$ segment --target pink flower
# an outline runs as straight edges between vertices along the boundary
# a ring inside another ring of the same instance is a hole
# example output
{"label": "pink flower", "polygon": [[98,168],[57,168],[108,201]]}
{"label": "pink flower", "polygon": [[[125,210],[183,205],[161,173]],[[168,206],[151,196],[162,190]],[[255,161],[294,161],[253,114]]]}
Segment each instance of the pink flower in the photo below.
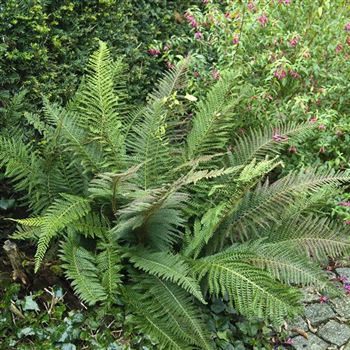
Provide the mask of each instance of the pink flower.
{"label": "pink flower", "polygon": [[314,123],[319,119],[315,116],[314,116],[312,117],[311,117],[309,121],[312,123]]}
{"label": "pink flower", "polygon": [[344,285],[344,289],[346,293],[346,294],[350,294],[350,284],[346,284]]}
{"label": "pink flower", "polygon": [[291,69],[289,71],[289,75],[295,79],[301,78],[300,77],[299,73]]}
{"label": "pink flower", "polygon": [[264,27],[267,25],[268,21],[268,17],[264,14],[263,14],[257,18],[257,20],[263,28]]}
{"label": "pink flower", "polygon": [[220,79],[220,73],[217,69],[213,69],[211,73],[213,78],[213,79],[218,80]]}
{"label": "pink flower", "polygon": [[171,61],[166,61],[166,63],[165,63],[167,68],[170,70],[175,68],[175,65],[170,62]]}
{"label": "pink flower", "polygon": [[350,31],[350,22],[348,23],[344,26],[344,30],[346,31]]}
{"label": "pink flower", "polygon": [[325,130],[326,128],[327,127],[323,124],[320,124],[318,127],[319,130]]}
{"label": "pink flower", "polygon": [[161,53],[159,49],[152,48],[148,50],[148,53],[152,56],[157,56]]}
{"label": "pink flower", "polygon": [[184,15],[184,16],[187,20],[190,25],[194,28],[196,28],[198,25],[194,17],[195,16],[193,16],[187,12]]}
{"label": "pink flower", "polygon": [[297,148],[294,146],[290,146],[288,150],[289,152],[293,154],[297,153]]}
{"label": "pink flower", "polygon": [[249,10],[249,11],[254,12],[256,9],[256,7],[254,3],[252,2],[248,2],[247,6]]}
{"label": "pink flower", "polygon": [[194,71],[194,73],[193,74],[195,78],[198,78],[200,75],[198,71]]}
{"label": "pink flower", "polygon": [[195,39],[199,40],[203,39],[203,34],[200,32],[196,32],[194,36],[195,38]]}
{"label": "pink flower", "polygon": [[286,5],[290,5],[291,4],[291,0],[284,0],[284,2]]}
{"label": "pink flower", "polygon": [[347,37],[346,41],[347,45],[349,45],[350,47],[350,37]]}
{"label": "pink flower", "polygon": [[281,135],[276,132],[275,132],[273,136],[272,137],[273,141],[277,142],[286,141],[288,140],[288,137],[286,136]]}
{"label": "pink flower", "polygon": [[342,201],[344,202],[339,202],[338,204],[339,206],[350,207],[350,202]]}
{"label": "pink flower", "polygon": [[281,80],[285,78],[287,74],[285,70],[283,69],[279,69],[274,72],[274,76],[279,80]]}
{"label": "pink flower", "polygon": [[335,49],[335,52],[338,53],[342,51],[343,49],[343,48],[342,44],[338,44]]}
{"label": "pink flower", "polygon": [[231,14],[228,12],[226,12],[224,16],[227,18],[231,18]]}
{"label": "pink flower", "polygon": [[232,42],[233,45],[237,45],[239,42],[239,38],[237,35],[233,37]]}
{"label": "pink flower", "polygon": [[293,37],[289,42],[290,46],[294,47],[298,44],[299,40],[299,37]]}
{"label": "pink flower", "polygon": [[319,301],[322,305],[322,303],[327,303],[329,299],[327,296],[322,296],[324,295],[320,296]]}
{"label": "pink flower", "polygon": [[343,283],[347,282],[348,278],[346,276],[340,275],[342,276],[339,276],[338,280]]}

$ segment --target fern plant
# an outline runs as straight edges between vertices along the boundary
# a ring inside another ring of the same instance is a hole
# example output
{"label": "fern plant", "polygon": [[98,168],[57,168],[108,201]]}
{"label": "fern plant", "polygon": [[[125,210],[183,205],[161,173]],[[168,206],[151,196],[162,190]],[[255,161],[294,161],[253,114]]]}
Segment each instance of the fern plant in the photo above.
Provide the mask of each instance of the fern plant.
{"label": "fern plant", "polygon": [[235,108],[240,98],[233,73],[228,72],[210,89],[205,100],[196,104],[192,120],[181,112],[189,102],[181,96],[186,77],[186,61],[166,73],[144,106],[130,112],[125,104],[125,85],[122,62],[112,60],[105,44],[101,43],[98,51],[92,55],[83,81],[76,95],[65,109],[44,99],[44,116],[25,114],[41,137],[39,142],[29,142],[18,132],[0,138],[0,163],[33,212],[33,217],[18,220],[18,230],[12,237],[37,241],[35,271],[45,262],[45,254],[51,242],[60,242],[60,255],[66,275],[79,297],[87,304],[110,304],[120,299],[134,315],[139,328],[158,341],[161,349],[215,349],[201,314],[212,297],[224,298],[246,317],[258,317],[278,323],[301,311],[298,286],[313,285],[320,289],[332,290],[327,278],[318,265],[330,258],[335,258],[349,251],[348,229],[339,223],[331,221],[317,209],[329,196],[350,180],[350,173],[303,169],[271,182],[269,175],[282,165],[277,155],[287,138],[304,139],[313,127],[312,123],[283,123],[276,129],[265,128],[240,137],[235,136]]}

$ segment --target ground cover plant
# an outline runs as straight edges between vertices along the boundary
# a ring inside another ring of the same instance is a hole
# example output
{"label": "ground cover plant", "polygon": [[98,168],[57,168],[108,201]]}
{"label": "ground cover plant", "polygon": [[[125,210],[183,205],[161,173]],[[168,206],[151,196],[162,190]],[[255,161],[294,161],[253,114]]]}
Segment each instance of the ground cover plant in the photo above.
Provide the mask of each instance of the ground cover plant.
{"label": "ground cover plant", "polygon": [[186,73],[189,62],[183,61],[163,77],[149,97],[146,105],[130,111],[126,96],[124,65],[121,60],[113,61],[106,45],[101,42],[99,48],[90,58],[85,77],[75,95],[64,108],[44,98],[44,115],[26,113],[25,118],[40,137],[29,140],[19,125],[0,138],[0,164],[32,213],[30,218],[14,220],[20,225],[12,238],[34,241],[36,245],[35,272],[46,263],[45,256],[49,248],[59,254],[65,274],[80,299],[88,305],[100,305],[107,310],[115,303],[123,305],[133,316],[135,326],[156,341],[159,349],[218,349],[204,320],[213,299],[222,299],[247,318],[256,317],[277,324],[301,311],[299,285],[312,285],[328,293],[338,293],[318,265],[349,253],[348,227],[341,222],[329,220],[320,207],[339,192],[339,188],[350,180],[349,172],[310,168],[289,172],[277,180],[282,164],[278,154],[287,140],[302,141],[315,129],[316,124],[308,121],[303,123],[288,122],[251,131],[242,136],[237,136],[235,109],[240,102],[240,86],[236,84],[236,72],[223,72],[218,80],[199,101],[186,91]]}

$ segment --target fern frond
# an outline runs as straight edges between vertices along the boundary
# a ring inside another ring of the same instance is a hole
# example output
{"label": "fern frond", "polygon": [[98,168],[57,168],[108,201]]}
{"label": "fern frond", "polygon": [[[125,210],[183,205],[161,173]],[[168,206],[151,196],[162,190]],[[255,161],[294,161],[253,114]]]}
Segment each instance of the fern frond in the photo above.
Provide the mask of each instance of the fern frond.
{"label": "fern frond", "polygon": [[64,263],[62,266],[65,270],[65,274],[68,279],[72,281],[72,285],[75,291],[81,299],[89,305],[93,305],[100,301],[106,300],[107,296],[105,291],[99,279],[99,271],[96,265],[96,261],[95,257],[92,253],[85,249],[72,237],[68,237],[66,241],[62,245],[60,257]]}
{"label": "fern frond", "polygon": [[262,270],[241,261],[235,261],[229,262],[221,259],[215,255],[204,258],[198,262],[196,268],[200,279],[206,278],[209,288],[209,292],[216,297],[223,297],[228,296],[230,302],[234,303],[235,307],[239,312],[248,317],[257,317],[265,319],[270,319],[275,322],[282,323],[287,316],[291,316],[300,310],[299,304],[299,293],[295,290],[279,283],[271,278],[270,274]]}
{"label": "fern frond", "polygon": [[104,155],[104,166],[113,170],[122,168],[125,154],[124,143],[124,138],[121,131],[122,126],[120,108],[120,102],[121,102],[124,109],[124,102],[119,100],[126,94],[124,88],[119,95],[114,83],[115,75],[118,74],[118,79],[122,77],[123,66],[121,61],[114,63],[111,58],[109,50],[104,42],[100,42],[98,50],[92,54],[87,67],[87,74],[85,78],[83,86],[77,96],[77,108],[79,115],[79,120],[80,126],[86,128],[88,140],[93,142],[99,144]]}
{"label": "fern frond", "polygon": [[120,271],[122,267],[121,262],[121,253],[119,248],[114,242],[110,240],[105,241],[100,243],[97,248],[98,248],[99,252],[96,259],[97,264],[97,268],[99,272],[102,284],[107,294],[109,299],[114,302],[120,286],[121,284],[121,275]]}
{"label": "fern frond", "polygon": [[350,243],[349,236],[350,230],[343,224],[339,224],[335,222],[331,222],[327,217],[311,216],[303,217],[299,216],[283,223],[283,225],[277,224],[270,229],[266,243],[269,246],[282,250],[285,246],[292,250],[293,249],[310,256],[310,257],[324,262],[328,257],[335,258],[350,252]]}
{"label": "fern frond", "polygon": [[[186,70],[186,63],[182,62],[177,65],[175,69],[166,73],[156,89],[150,97],[146,106],[134,116],[133,121],[132,132],[126,142],[127,148],[131,153],[132,164],[138,164],[142,163],[143,165],[140,171],[140,185],[147,190],[150,186],[155,187],[162,185],[169,181],[169,169],[176,167],[176,153],[170,143],[167,130],[169,128],[168,124],[169,112],[166,104],[169,98],[175,89],[183,87],[183,81]],[[129,125],[126,129],[130,129]]]}
{"label": "fern frond", "polygon": [[158,277],[164,280],[173,282],[185,289],[186,291],[194,296],[204,304],[207,304],[203,297],[198,283],[191,275],[189,266],[180,255],[175,255],[168,252],[151,252],[139,247],[138,249],[134,249],[128,252],[127,255],[135,266],[136,267],[150,274]]}
{"label": "fern frond", "polygon": [[186,346],[192,348],[210,350],[213,348],[207,329],[203,321],[200,309],[194,305],[191,296],[177,285],[163,280],[156,277],[140,277],[135,280],[137,284],[135,288],[140,292],[143,293],[142,302],[146,307],[150,306],[149,310],[156,318],[159,324],[164,325],[171,325],[170,331],[173,336],[178,338],[185,342]]}
{"label": "fern frond", "polygon": [[94,173],[99,172],[103,167],[103,163],[101,150],[94,145],[87,142],[87,133],[78,123],[78,116],[75,112],[67,110],[49,102],[48,100],[44,98],[44,110],[47,118],[56,128],[56,136],[58,139],[62,135],[65,150],[69,152],[69,151],[77,157],[77,162],[83,165],[85,172],[90,171]]}
{"label": "fern frond", "polygon": [[81,197],[65,194],[61,194],[61,198],[56,199],[52,205],[48,208],[43,217],[40,218],[41,222],[40,224],[41,232],[38,242],[37,250],[35,256],[35,272],[38,270],[43,259],[49,244],[52,238],[69,224],[81,218],[90,211],[90,206],[89,201]]}
{"label": "fern frond", "polygon": [[326,274],[320,269],[318,264],[311,262],[304,253],[285,247],[272,245],[265,243],[267,239],[261,239],[247,244],[239,244],[229,248],[215,255],[216,258],[226,262],[241,262],[248,263],[267,271],[276,279],[286,284],[310,286],[314,286],[320,290],[324,289],[333,290],[334,286],[330,283]]}
{"label": "fern frond", "polygon": [[306,138],[315,127],[315,124],[309,122],[305,123],[300,123],[290,122],[288,123],[281,123],[274,128],[268,127],[261,129],[255,129],[244,135],[238,138],[233,147],[233,152],[231,160],[232,165],[246,164],[250,162],[254,159],[260,160],[264,159],[267,155],[274,155],[279,154],[279,152],[287,140],[301,141]]}
{"label": "fern frond", "polygon": [[230,134],[234,128],[234,118],[233,109],[237,103],[238,99],[233,90],[236,76],[232,73],[227,73],[220,79],[208,93],[203,101],[198,103],[198,109],[193,120],[193,126],[187,137],[187,159],[204,155],[208,155],[224,151],[228,143]]}
{"label": "fern frond", "polygon": [[227,231],[234,237],[238,237],[241,239],[247,239],[248,237],[259,236],[259,231],[278,221],[297,195],[301,193],[307,193],[311,194],[317,191],[324,186],[333,185],[337,186],[350,181],[350,174],[347,172],[336,172],[329,170],[320,170],[316,172],[309,170],[303,170],[299,172],[293,172],[282,178],[270,185],[267,181],[262,185],[257,187],[253,192],[247,192],[239,204],[232,216]]}
{"label": "fern frond", "polygon": [[120,220],[117,226],[111,230],[118,238],[126,237],[137,239],[138,243],[144,244],[159,250],[166,250],[170,248],[181,232],[180,229],[185,223],[182,213],[181,207],[188,197],[185,193],[179,192],[177,184],[173,184],[167,188],[156,189],[151,191],[142,191],[134,193],[135,199],[122,209],[117,212],[120,216]]}
{"label": "fern frond", "polygon": [[147,334],[151,336],[151,338],[158,340],[159,344],[158,345],[160,350],[192,350],[195,348],[190,343],[190,339],[186,333],[179,327],[178,322],[174,323],[174,317],[170,314],[164,314],[164,310],[160,306],[156,307],[154,303],[146,303],[142,295],[131,290],[126,290],[124,297],[124,299],[131,308],[135,315],[136,327],[140,329]]}

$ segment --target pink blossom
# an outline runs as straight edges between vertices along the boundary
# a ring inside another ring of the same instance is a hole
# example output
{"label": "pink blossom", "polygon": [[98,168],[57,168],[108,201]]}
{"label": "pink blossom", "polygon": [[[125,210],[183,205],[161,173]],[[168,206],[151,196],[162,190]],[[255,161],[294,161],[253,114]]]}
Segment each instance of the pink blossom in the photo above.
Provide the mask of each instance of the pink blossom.
{"label": "pink blossom", "polygon": [[226,12],[224,16],[227,18],[231,18],[231,14],[228,12]]}
{"label": "pink blossom", "polygon": [[350,202],[348,201],[342,201],[344,202],[339,202],[338,204],[339,206],[350,207]]}
{"label": "pink blossom", "polygon": [[346,276],[342,275],[340,276],[339,276],[338,280],[343,283],[347,282],[348,280],[348,278]]}
{"label": "pink blossom", "polygon": [[194,28],[196,28],[198,25],[197,21],[195,20],[194,16],[193,16],[187,12],[184,15],[184,16],[187,20],[190,25]]}
{"label": "pink blossom", "polygon": [[346,24],[345,23],[344,30],[346,31],[350,31],[350,22]]}
{"label": "pink blossom", "polygon": [[175,65],[170,62],[171,61],[166,61],[166,63],[165,63],[167,68],[170,70],[175,68]]}
{"label": "pink blossom", "polygon": [[298,43],[300,39],[298,38],[300,37],[293,37],[289,42],[290,46],[295,47]]}
{"label": "pink blossom", "polygon": [[249,11],[254,12],[256,9],[256,7],[254,3],[252,2],[248,2],[247,6],[249,10]]}
{"label": "pink blossom", "polygon": [[157,56],[161,53],[159,49],[152,48],[148,50],[148,53],[152,56]]}
{"label": "pink blossom", "polygon": [[194,71],[194,73],[193,74],[195,78],[198,78],[200,75],[198,71]]}
{"label": "pink blossom", "polygon": [[199,40],[203,39],[203,34],[200,32],[196,32],[194,36],[195,38],[195,39]]}
{"label": "pink blossom", "polygon": [[314,123],[318,120],[317,116],[312,116],[314,117],[311,117],[309,121],[312,123]]}
{"label": "pink blossom", "polygon": [[350,225],[350,220],[346,220],[345,223],[345,224]]}
{"label": "pink blossom", "polygon": [[327,303],[329,299],[327,296],[322,295],[321,297],[320,295],[319,301],[322,305],[322,303]]}
{"label": "pink blossom", "polygon": [[213,78],[213,79],[218,80],[220,79],[220,73],[217,69],[213,69],[211,73]]}
{"label": "pink blossom", "polygon": [[350,294],[350,284],[346,284],[344,285],[344,289],[346,293],[346,294]]}
{"label": "pink blossom", "polygon": [[320,124],[318,127],[319,130],[325,130],[326,128],[327,127],[323,124]]}
{"label": "pink blossom", "polygon": [[236,36],[234,36],[232,40],[232,44],[237,45],[239,42],[239,38],[236,34]]}
{"label": "pink blossom", "polygon": [[342,44],[338,44],[335,49],[335,52],[338,53],[342,51],[343,49],[343,45]]}
{"label": "pink blossom", "polygon": [[346,41],[347,45],[349,45],[350,47],[350,37],[347,37]]}
{"label": "pink blossom", "polygon": [[276,132],[275,132],[272,137],[273,141],[277,142],[286,141],[288,140],[288,137],[283,135],[281,135]]}
{"label": "pink blossom", "polygon": [[297,153],[297,148],[294,146],[290,146],[288,150],[289,152],[293,154]]}
{"label": "pink blossom", "polygon": [[286,5],[290,5],[291,4],[291,0],[284,0],[284,2]]}
{"label": "pink blossom", "polygon": [[285,70],[283,69],[279,69],[274,72],[274,76],[279,80],[281,80],[285,78],[287,74]]}
{"label": "pink blossom", "polygon": [[300,77],[299,73],[291,69],[289,71],[289,75],[295,79],[301,78]]}
{"label": "pink blossom", "polygon": [[264,14],[263,14],[257,18],[257,20],[263,28],[264,27],[267,25],[268,21],[268,17]]}

